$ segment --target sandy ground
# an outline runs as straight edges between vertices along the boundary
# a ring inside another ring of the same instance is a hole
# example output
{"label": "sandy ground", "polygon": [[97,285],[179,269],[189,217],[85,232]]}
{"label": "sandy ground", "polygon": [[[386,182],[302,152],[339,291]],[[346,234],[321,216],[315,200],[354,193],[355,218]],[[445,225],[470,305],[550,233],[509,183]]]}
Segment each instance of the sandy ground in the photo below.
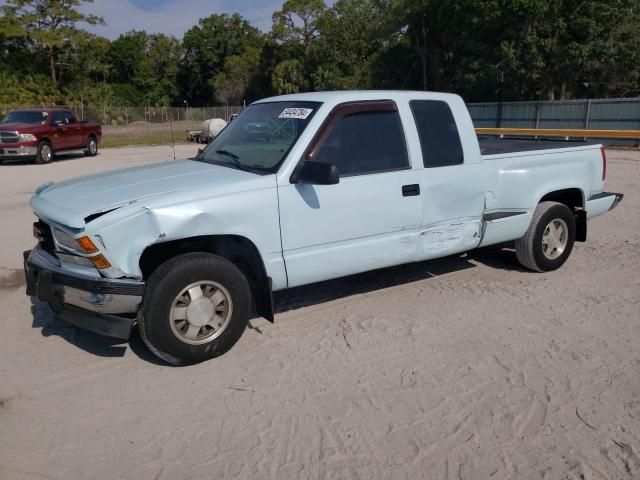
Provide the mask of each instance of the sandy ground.
{"label": "sandy ground", "polygon": [[[158,363],[136,336],[126,345],[73,328],[55,319],[47,307],[24,296],[20,253],[33,245],[28,197],[38,184],[98,170],[170,158],[168,147],[105,150],[97,159],[71,158],[46,166],[0,165],[0,306],[3,313],[0,340],[0,479],[348,479],[640,479],[640,196],[640,153],[610,152],[608,189],[627,194],[619,208],[590,223],[589,242],[577,245],[565,268],[551,274],[535,274],[519,269],[512,251],[494,248],[445,259],[389,269],[302,288],[277,297],[278,314],[275,325],[256,319],[237,345],[221,358],[189,368],[173,368]],[[195,145],[179,147],[179,157],[194,153]]]}

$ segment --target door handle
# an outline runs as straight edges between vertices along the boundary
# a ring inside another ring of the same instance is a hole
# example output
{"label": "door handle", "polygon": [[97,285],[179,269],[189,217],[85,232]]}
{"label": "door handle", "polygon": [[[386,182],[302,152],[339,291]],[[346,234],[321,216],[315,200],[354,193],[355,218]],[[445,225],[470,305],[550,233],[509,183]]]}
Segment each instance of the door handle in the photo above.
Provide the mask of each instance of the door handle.
{"label": "door handle", "polygon": [[413,184],[409,185],[406,185],[402,186],[402,195],[405,197],[412,196],[416,196],[420,195],[420,188],[419,184]]}

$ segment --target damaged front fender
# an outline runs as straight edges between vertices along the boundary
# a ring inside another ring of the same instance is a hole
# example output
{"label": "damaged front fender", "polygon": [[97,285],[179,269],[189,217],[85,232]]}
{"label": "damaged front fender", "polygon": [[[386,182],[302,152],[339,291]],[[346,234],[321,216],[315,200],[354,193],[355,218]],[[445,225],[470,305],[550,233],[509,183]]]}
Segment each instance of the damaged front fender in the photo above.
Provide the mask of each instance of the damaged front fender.
{"label": "damaged front fender", "polygon": [[147,202],[143,205],[131,205],[105,215],[95,221],[96,235],[103,243],[109,260],[127,277],[143,278],[139,260],[146,248],[156,244],[195,237],[230,235],[246,238],[255,245],[262,258],[267,276],[272,278],[274,289],[285,288],[287,282],[281,250],[276,187],[274,181],[271,187],[224,195],[185,200],[175,199],[171,202]]}

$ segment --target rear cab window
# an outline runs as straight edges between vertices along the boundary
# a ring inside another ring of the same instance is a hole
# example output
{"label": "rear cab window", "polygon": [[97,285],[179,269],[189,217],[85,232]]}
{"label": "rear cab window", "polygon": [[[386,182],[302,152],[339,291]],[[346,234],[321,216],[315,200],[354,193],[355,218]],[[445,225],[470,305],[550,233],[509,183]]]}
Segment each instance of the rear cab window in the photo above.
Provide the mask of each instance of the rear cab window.
{"label": "rear cab window", "polygon": [[464,154],[456,122],[449,105],[445,101],[429,100],[411,100],[410,106],[416,125],[420,141],[424,167],[431,168],[464,164]]}

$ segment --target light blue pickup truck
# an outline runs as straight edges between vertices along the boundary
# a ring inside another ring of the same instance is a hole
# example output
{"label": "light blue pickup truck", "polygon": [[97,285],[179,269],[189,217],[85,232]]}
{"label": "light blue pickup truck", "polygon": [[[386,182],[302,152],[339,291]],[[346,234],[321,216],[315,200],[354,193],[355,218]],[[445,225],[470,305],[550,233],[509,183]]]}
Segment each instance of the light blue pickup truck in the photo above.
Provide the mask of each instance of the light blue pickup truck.
{"label": "light blue pickup truck", "polygon": [[30,203],[38,219],[33,228],[39,244],[24,255],[28,294],[50,303],[63,319],[83,328],[119,338],[127,338],[136,323],[147,346],[162,359],[175,364],[196,363],[224,353],[241,337],[252,311],[273,321],[272,292],[374,269],[450,255],[493,244],[515,240],[517,259],[527,268],[537,272],[556,270],[567,260],[575,241],[586,241],[588,220],[618,205],[623,195],[605,192],[606,157],[602,146],[581,144],[564,149],[554,142],[479,141],[464,103],[459,96],[424,92],[349,91],[297,94],[265,99],[251,105],[194,158],[97,174],[38,187]]}

